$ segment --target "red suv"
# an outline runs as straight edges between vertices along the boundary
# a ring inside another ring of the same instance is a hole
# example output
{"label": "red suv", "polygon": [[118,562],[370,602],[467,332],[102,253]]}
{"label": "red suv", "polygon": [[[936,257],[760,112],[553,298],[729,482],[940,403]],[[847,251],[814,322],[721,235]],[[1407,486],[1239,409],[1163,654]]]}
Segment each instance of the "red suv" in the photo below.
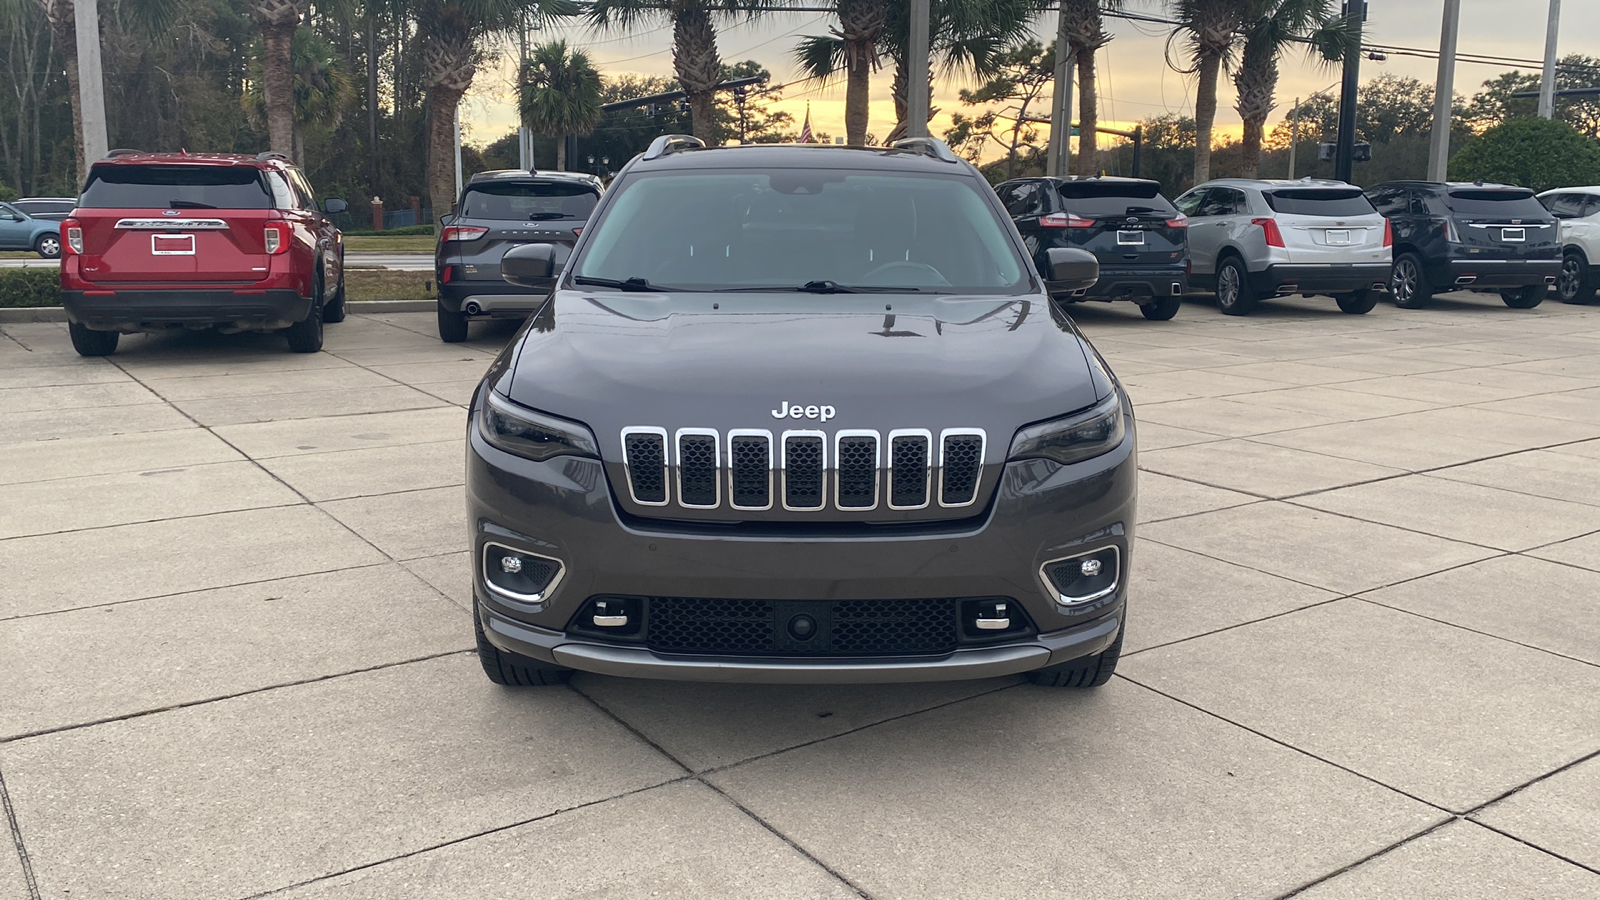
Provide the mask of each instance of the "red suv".
{"label": "red suv", "polygon": [[324,322],[338,322],[345,317],[342,235],[327,216],[345,210],[343,200],[330,199],[319,205],[304,175],[281,154],[239,155],[117,151],[92,166],[75,211],[61,225],[62,247],[61,286],[73,347],[83,356],[105,356],[115,351],[120,333],[215,327],[227,332],[283,330],[292,351],[310,353],[322,349]]}

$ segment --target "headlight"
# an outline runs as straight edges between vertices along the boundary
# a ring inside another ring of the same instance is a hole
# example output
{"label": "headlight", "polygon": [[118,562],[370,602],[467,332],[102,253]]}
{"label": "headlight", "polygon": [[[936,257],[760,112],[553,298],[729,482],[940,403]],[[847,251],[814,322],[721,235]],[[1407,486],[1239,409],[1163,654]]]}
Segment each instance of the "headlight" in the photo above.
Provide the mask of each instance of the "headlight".
{"label": "headlight", "polygon": [[1114,392],[1090,410],[1074,415],[1029,426],[1019,430],[1012,444],[1009,456],[1011,460],[1039,458],[1069,464],[1089,459],[1111,451],[1121,443],[1125,435],[1124,412],[1119,393]]}
{"label": "headlight", "polygon": [[560,455],[568,455],[598,458],[597,445],[590,431],[583,425],[526,409],[507,401],[491,390],[485,390],[485,399],[479,415],[479,432],[488,443],[500,450],[537,461],[544,461]]}

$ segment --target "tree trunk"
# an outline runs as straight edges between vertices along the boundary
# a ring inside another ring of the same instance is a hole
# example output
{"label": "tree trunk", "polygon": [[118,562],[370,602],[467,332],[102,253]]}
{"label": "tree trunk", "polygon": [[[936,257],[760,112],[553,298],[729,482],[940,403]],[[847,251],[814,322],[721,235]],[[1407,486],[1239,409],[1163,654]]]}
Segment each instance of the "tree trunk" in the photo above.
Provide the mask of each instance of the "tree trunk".
{"label": "tree trunk", "polygon": [[79,186],[86,180],[89,161],[85,160],[81,113],[80,81],[78,70],[75,23],[71,0],[41,0],[50,28],[53,42],[57,51],[62,58],[69,90],[75,159]]}
{"label": "tree trunk", "polygon": [[428,125],[428,153],[427,157],[429,200],[435,220],[448,213],[451,205],[455,201],[454,126],[460,100],[465,91],[447,83],[440,83],[429,87],[427,98],[429,108]]}
{"label": "tree trunk", "polygon": [[559,136],[556,142],[556,171],[567,171],[567,141],[566,136]]}
{"label": "tree trunk", "polygon": [[712,146],[719,143],[715,120],[715,88],[721,82],[722,67],[716,44],[716,35],[710,12],[702,3],[675,10],[672,17],[674,31],[673,58],[676,76],[689,101],[693,134]]}
{"label": "tree trunk", "polygon": [[369,160],[369,198],[381,195],[378,151],[378,85],[379,69],[377,51],[377,17],[369,7],[368,14],[366,36],[368,139],[367,155]]}
{"label": "tree trunk", "polygon": [[1217,82],[1221,60],[1221,53],[1204,52],[1199,59],[1197,88],[1195,104],[1196,137],[1194,173],[1194,183],[1199,184],[1210,180],[1210,163],[1213,125],[1217,106]]}
{"label": "tree trunk", "polygon": [[1264,133],[1264,120],[1246,119],[1243,125],[1242,168],[1240,177],[1254,179],[1258,177],[1259,164]]}
{"label": "tree trunk", "polygon": [[263,95],[267,119],[269,149],[294,157],[294,107],[291,47],[297,22],[262,24],[263,48]]}
{"label": "tree trunk", "polygon": [[865,144],[870,112],[869,104],[871,55],[872,45],[852,42],[846,46],[846,59],[847,73],[845,117],[846,143],[852,146],[861,146]]}
{"label": "tree trunk", "polygon": [[1076,57],[1078,76],[1079,104],[1079,140],[1076,161],[1077,174],[1084,176],[1093,175],[1098,171],[1097,132],[1097,96],[1095,82],[1096,62],[1095,58],[1096,48],[1090,47],[1079,51]]}
{"label": "tree trunk", "polygon": [[1246,43],[1239,68],[1234,78],[1237,97],[1236,109],[1244,123],[1242,154],[1243,177],[1257,178],[1266,121],[1275,107],[1274,96],[1279,73],[1276,58],[1278,48],[1269,40],[1260,40],[1253,37]]}

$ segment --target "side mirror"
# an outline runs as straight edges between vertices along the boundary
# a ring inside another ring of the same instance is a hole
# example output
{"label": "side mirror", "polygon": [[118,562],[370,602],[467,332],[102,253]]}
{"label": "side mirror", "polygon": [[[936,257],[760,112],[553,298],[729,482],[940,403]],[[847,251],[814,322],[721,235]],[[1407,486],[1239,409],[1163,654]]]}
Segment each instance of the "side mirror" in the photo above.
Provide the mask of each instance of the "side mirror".
{"label": "side mirror", "polygon": [[327,198],[324,202],[324,211],[329,214],[338,214],[346,212],[349,206],[345,200],[338,198]]}
{"label": "side mirror", "polygon": [[1094,255],[1081,249],[1056,247],[1047,249],[1045,263],[1040,274],[1046,282],[1049,293],[1054,296],[1086,290],[1097,282],[1099,275],[1098,261]]}
{"label": "side mirror", "polygon": [[533,243],[511,247],[502,257],[500,268],[502,279],[513,285],[530,288],[550,288],[554,282],[556,245],[548,243]]}

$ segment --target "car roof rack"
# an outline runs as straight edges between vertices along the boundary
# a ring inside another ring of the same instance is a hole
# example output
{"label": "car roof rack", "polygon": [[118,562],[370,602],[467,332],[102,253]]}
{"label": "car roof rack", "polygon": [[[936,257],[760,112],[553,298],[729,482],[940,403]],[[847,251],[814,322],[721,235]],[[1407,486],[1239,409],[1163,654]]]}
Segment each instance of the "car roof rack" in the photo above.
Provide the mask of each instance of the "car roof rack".
{"label": "car roof rack", "polygon": [[132,148],[116,148],[108,151],[104,158],[109,159],[124,156],[141,154],[145,152],[141,150]]}
{"label": "car roof rack", "polygon": [[657,159],[670,154],[688,150],[703,149],[707,146],[704,141],[691,135],[679,134],[669,134],[657,137],[651,143],[643,155],[643,159],[648,160]]}
{"label": "car roof rack", "polygon": [[957,163],[959,159],[945,142],[931,137],[912,137],[895,141],[890,145],[891,149],[918,153],[947,163]]}
{"label": "car roof rack", "polygon": [[279,151],[272,150],[268,150],[257,154],[255,158],[260,161],[275,160],[286,162],[292,162],[289,156]]}

